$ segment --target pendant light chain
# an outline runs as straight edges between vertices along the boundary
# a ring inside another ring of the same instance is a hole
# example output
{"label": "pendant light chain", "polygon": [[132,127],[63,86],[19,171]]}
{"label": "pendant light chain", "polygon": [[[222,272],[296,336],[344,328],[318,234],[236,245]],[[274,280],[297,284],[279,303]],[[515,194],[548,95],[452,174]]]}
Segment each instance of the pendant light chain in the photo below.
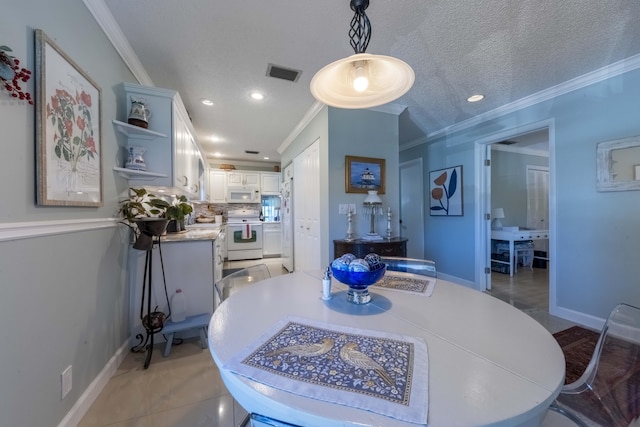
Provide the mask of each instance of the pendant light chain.
{"label": "pendant light chain", "polygon": [[371,36],[371,26],[370,21],[365,12],[365,11],[369,4],[369,0],[351,0],[351,8],[355,13],[352,19],[349,32],[350,44],[356,54],[365,52],[368,46]]}

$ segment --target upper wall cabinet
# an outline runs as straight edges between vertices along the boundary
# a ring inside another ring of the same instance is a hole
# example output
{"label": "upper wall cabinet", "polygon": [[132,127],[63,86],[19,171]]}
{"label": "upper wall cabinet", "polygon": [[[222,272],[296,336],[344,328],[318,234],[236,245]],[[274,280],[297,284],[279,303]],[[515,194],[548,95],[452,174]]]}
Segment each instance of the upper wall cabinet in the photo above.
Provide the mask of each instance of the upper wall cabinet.
{"label": "upper wall cabinet", "polygon": [[209,177],[207,199],[210,203],[225,203],[226,201],[227,173],[223,171],[217,170],[209,170]]}
{"label": "upper wall cabinet", "polygon": [[233,172],[229,172],[227,176],[227,187],[229,188],[236,187],[234,188],[253,189],[260,189],[260,173],[256,172],[246,172],[237,171]]}
{"label": "upper wall cabinet", "polygon": [[[150,113],[148,120],[148,129],[127,125],[125,116],[122,122],[114,121],[118,130],[127,136],[126,145],[141,147],[144,151],[143,156],[147,170],[141,171],[124,168],[113,168],[129,180],[129,186],[158,186],[167,187],[187,196],[199,198],[201,193],[201,184],[200,163],[202,159],[191,123],[179,95],[176,91],[127,83],[123,83],[124,100],[122,105],[124,110],[122,115],[127,116],[131,108],[132,99],[144,102]],[[124,157],[123,164],[127,161]]]}
{"label": "upper wall cabinet", "polygon": [[264,195],[280,195],[280,187],[281,173],[261,173],[261,193]]}

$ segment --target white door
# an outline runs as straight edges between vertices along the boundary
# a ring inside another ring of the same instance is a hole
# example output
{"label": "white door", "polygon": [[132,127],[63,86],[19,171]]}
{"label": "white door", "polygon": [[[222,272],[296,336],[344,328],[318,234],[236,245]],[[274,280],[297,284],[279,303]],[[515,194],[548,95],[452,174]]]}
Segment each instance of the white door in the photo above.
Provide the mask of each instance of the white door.
{"label": "white door", "polygon": [[[549,230],[549,168],[542,166],[527,166],[527,227],[531,229],[544,230]],[[540,240],[535,242],[535,250],[546,251],[548,257],[548,240]]]}
{"label": "white door", "polygon": [[301,271],[321,268],[321,259],[319,255],[321,251],[319,237],[320,229],[320,207],[319,196],[320,192],[319,169],[319,140],[317,140],[294,159],[295,180],[293,201],[294,207],[294,271]]}
{"label": "white door", "polygon": [[401,196],[400,217],[400,233],[402,237],[408,238],[407,245],[407,257],[420,259],[424,259],[424,214],[423,171],[422,158],[413,160],[400,164],[400,192]]}
{"label": "white door", "polygon": [[281,221],[282,231],[282,261],[283,265],[289,272],[293,272],[293,207],[292,203],[293,197],[293,164],[291,164],[284,169],[284,179],[282,191]]}

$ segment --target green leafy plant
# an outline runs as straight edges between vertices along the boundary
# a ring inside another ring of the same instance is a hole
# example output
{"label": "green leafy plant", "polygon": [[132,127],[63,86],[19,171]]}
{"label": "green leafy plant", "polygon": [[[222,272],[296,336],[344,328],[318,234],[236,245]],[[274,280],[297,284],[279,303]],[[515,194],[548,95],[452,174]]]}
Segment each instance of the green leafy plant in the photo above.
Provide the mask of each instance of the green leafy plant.
{"label": "green leafy plant", "polygon": [[192,213],[193,209],[192,205],[188,203],[185,196],[178,196],[180,197],[175,197],[171,205],[166,208],[165,218],[170,219],[174,219],[180,222],[184,220],[186,215]]}
{"label": "green leafy plant", "polygon": [[166,201],[148,192],[143,188],[129,188],[129,198],[121,202],[121,206],[119,212],[122,217],[130,224],[134,223],[136,219],[145,218],[161,218],[165,217],[168,209],[171,205]]}

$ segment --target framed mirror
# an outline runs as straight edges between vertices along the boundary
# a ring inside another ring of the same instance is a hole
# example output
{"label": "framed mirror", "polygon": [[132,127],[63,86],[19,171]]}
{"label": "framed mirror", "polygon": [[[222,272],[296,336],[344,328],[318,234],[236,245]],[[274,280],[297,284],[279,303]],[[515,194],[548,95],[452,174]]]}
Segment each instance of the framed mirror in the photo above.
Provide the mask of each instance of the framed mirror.
{"label": "framed mirror", "polygon": [[628,138],[597,143],[597,191],[621,191],[640,190],[640,135]]}

